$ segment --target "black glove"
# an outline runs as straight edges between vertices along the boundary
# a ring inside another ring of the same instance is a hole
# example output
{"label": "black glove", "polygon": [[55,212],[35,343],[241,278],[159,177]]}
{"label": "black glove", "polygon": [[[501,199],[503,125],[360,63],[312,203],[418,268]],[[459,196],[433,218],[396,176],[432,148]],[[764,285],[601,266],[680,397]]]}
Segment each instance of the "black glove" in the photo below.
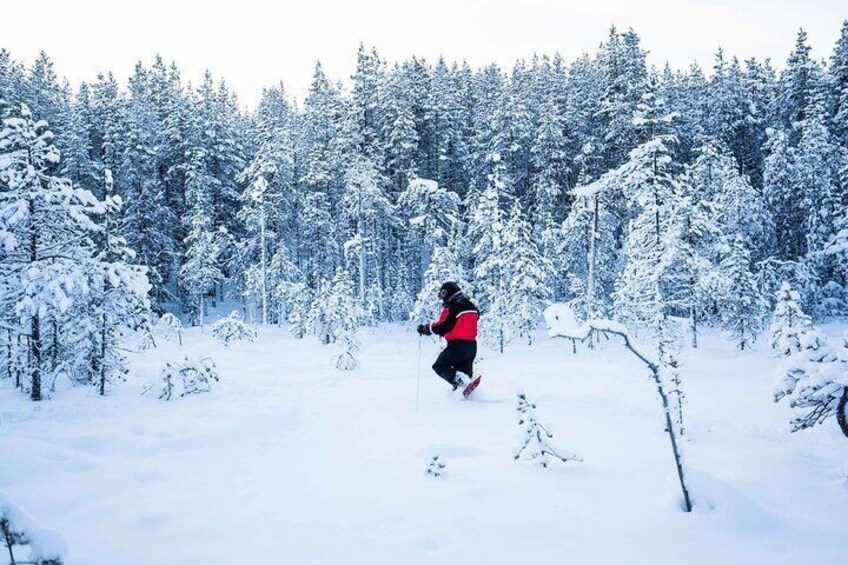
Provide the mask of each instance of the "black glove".
{"label": "black glove", "polygon": [[417,328],[417,332],[421,335],[428,335],[426,336],[432,335],[432,333],[429,324],[420,324]]}

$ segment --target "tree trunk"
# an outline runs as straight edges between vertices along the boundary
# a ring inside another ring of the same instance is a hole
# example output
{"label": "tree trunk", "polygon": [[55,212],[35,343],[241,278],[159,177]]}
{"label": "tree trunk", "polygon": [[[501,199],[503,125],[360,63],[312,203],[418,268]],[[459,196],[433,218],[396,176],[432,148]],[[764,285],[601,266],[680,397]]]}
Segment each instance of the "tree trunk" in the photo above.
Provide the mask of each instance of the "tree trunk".
{"label": "tree trunk", "polygon": [[594,205],[594,209],[590,234],[590,241],[587,290],[586,302],[590,316],[595,316],[594,297],[595,299],[595,273],[596,251],[596,243],[599,218],[599,204],[597,194],[593,195]]}
{"label": "tree trunk", "polygon": [[836,414],[837,422],[843,434],[848,438],[848,386],[843,388],[842,395],[837,406]]}
{"label": "tree trunk", "polygon": [[364,237],[362,225],[362,220],[360,220],[357,225],[359,240],[359,291],[360,305],[364,310],[366,307],[365,291],[366,277],[366,254]]}
{"label": "tree trunk", "polygon": [[40,330],[40,321],[38,315],[31,317],[31,335],[29,343],[30,347],[31,359],[30,367],[31,369],[31,399],[34,401],[42,401],[41,365],[42,357],[42,346]]}
{"label": "tree trunk", "polygon": [[694,306],[690,308],[690,320],[691,342],[693,348],[698,349],[698,331],[697,327],[698,322],[697,317],[697,313]]}
{"label": "tree trunk", "polygon": [[267,265],[266,256],[265,227],[265,222],[264,209],[260,216],[260,243],[261,263],[262,279],[261,283],[262,301],[262,325],[268,325],[268,305],[267,282]]}
{"label": "tree trunk", "polygon": [[101,318],[101,336],[100,359],[100,374],[99,393],[101,396],[105,396],[105,390],[107,378],[106,347],[107,334],[106,321],[106,316],[104,312]]}

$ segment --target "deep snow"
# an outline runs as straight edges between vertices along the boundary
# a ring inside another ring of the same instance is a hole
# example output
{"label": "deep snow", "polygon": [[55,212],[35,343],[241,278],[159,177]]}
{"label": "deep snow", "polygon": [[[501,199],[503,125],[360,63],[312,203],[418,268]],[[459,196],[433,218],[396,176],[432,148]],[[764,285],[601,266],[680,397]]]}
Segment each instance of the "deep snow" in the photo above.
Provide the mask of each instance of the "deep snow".
{"label": "deep snow", "polygon": [[[423,341],[420,409],[415,411],[417,335],[405,327],[390,326],[361,332],[360,368],[344,373],[331,368],[332,350],[310,338],[295,340],[280,328],[260,328],[257,341],[225,348],[195,328],[186,331],[182,348],[157,336],[160,348],[132,357],[132,378],[103,399],[84,388],[59,390],[51,400],[35,404],[0,382],[0,491],[46,526],[64,534],[72,564],[400,563],[485,564],[534,562],[641,563],[844,563],[848,550],[848,446],[833,422],[812,430],[789,434],[790,408],[771,401],[776,363],[763,341],[754,353],[739,353],[717,335],[707,335],[700,350],[685,349],[681,371],[687,396],[685,452],[695,510],[690,516],[680,511],[678,487],[654,389],[644,368],[615,341],[573,356],[569,341],[550,339],[540,329],[537,345],[512,344],[503,355],[483,349],[478,367],[485,379],[471,400],[462,402],[428,369],[440,346],[429,338]],[[222,378],[213,393],[167,402],[140,393],[170,359],[212,356]],[[554,435],[552,446],[579,453],[585,462],[553,463],[547,470],[513,458],[520,439],[514,397],[520,387],[537,406],[536,416]],[[446,466],[441,477],[427,476],[425,469],[437,453]]]}

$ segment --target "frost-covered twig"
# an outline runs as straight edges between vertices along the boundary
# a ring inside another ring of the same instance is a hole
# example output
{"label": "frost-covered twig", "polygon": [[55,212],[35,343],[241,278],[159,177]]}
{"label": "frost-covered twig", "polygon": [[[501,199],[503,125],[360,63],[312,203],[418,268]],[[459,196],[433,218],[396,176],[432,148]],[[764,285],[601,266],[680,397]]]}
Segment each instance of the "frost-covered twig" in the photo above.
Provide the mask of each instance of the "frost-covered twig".
{"label": "frost-covered twig", "polygon": [[522,429],[523,441],[514,457],[515,461],[523,457],[529,460],[538,460],[539,465],[545,468],[548,466],[548,456],[552,456],[564,462],[573,461],[583,461],[577,454],[554,450],[548,441],[554,437],[535,417],[535,405],[529,402],[523,392],[518,392],[517,399],[518,422]]}
{"label": "frost-covered twig", "polygon": [[578,339],[584,341],[591,338],[594,333],[603,332],[620,336],[623,340],[626,347],[649,368],[661,400],[663,410],[666,421],[666,430],[669,437],[684,501],[684,508],[688,513],[692,507],[686,482],[681,452],[678,443],[667,394],[663,385],[662,371],[663,367],[660,362],[642,351],[636,342],[631,338],[627,329],[623,324],[609,320],[588,320],[582,324],[577,324],[573,313],[565,304],[554,304],[544,311],[545,318],[549,328],[549,337],[556,338]]}

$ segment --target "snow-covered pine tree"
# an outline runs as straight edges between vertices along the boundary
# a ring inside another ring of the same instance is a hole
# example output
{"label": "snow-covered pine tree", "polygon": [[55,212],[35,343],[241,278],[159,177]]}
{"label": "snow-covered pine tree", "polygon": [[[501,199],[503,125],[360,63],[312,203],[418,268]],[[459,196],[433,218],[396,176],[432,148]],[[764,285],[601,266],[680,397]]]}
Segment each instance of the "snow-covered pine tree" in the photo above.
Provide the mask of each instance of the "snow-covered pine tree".
{"label": "snow-covered pine tree", "polygon": [[[153,287],[151,296],[158,305],[174,299],[179,247],[178,239],[179,213],[168,199],[168,186],[164,177],[165,164],[157,161],[163,150],[160,127],[147,74],[139,63],[130,81],[130,96],[123,109],[117,105],[119,94],[118,87],[113,77],[98,81],[94,106],[101,122],[98,134],[101,138],[102,164],[114,172],[116,194],[124,200],[122,223],[122,234],[127,240],[129,247],[138,252],[138,263],[148,268],[148,277]],[[116,163],[116,169],[111,169],[110,163]]]}
{"label": "snow-covered pine tree", "polygon": [[[268,272],[271,304],[275,307],[278,324],[282,325],[288,317],[289,309],[298,308],[298,304],[303,301],[301,295],[308,297],[307,287],[304,281],[304,276],[291,257],[287,245],[282,241],[278,241],[277,249],[271,257]],[[306,314],[301,306],[299,314],[302,315]]]}
{"label": "snow-covered pine tree", "polygon": [[353,370],[357,365],[355,354],[359,347],[359,343],[356,334],[363,318],[363,311],[358,305],[348,273],[339,267],[333,280],[331,290],[326,299],[326,323],[336,348],[336,352],[332,361],[338,370]]}
{"label": "snow-covered pine tree", "polygon": [[817,308],[817,317],[840,314],[846,311],[844,279],[835,262],[832,254],[825,253],[827,247],[839,231],[839,223],[847,204],[839,176],[840,170],[846,163],[846,148],[838,148],[828,128],[827,112],[823,92],[814,96],[805,112],[805,120],[799,124],[800,138],[795,155],[796,192],[802,200],[806,215],[804,226],[807,253],[804,259],[818,279],[814,288],[817,296],[812,299]]}
{"label": "snow-covered pine tree", "polygon": [[332,343],[334,336],[332,328],[329,322],[329,300],[333,288],[330,282],[326,279],[319,280],[306,313],[305,324],[305,328],[308,333],[316,336],[322,345],[326,345]]}
{"label": "snow-covered pine tree", "polygon": [[387,301],[387,308],[390,320],[394,322],[404,322],[408,321],[410,312],[413,308],[415,300],[415,296],[410,286],[410,276],[405,264],[401,264],[394,278],[392,289],[389,293]]}
{"label": "snow-covered pine tree", "polygon": [[472,254],[474,266],[475,291],[481,310],[485,315],[481,320],[481,333],[484,339],[502,352],[510,337],[506,321],[509,315],[507,290],[508,276],[508,265],[503,239],[505,224],[503,217],[502,201],[509,198],[511,192],[506,176],[505,165],[497,152],[488,156],[490,169],[485,190],[481,193],[469,220],[469,236],[473,246]]}
{"label": "snow-covered pine tree", "polygon": [[740,350],[750,349],[753,345],[758,333],[761,329],[767,304],[751,271],[750,252],[743,236],[737,235],[726,255],[721,262],[721,269],[726,278],[726,283],[719,301],[722,312],[722,325]]}
{"label": "snow-covered pine tree", "polygon": [[630,159],[613,173],[621,185],[635,217],[629,222],[624,249],[624,266],[616,283],[614,302],[619,318],[634,325],[648,328],[656,339],[661,355],[672,347],[672,343],[663,341],[674,335],[673,323],[668,319],[666,289],[671,256],[669,240],[681,190],[672,150],[676,140],[672,135],[663,133],[677,115],[666,113],[664,101],[654,96],[655,86],[653,80],[633,120],[649,139],[631,152]]}
{"label": "snow-covered pine tree", "polygon": [[[122,341],[132,332],[143,332],[150,336],[150,305],[148,296],[150,289],[145,267],[134,264],[136,257],[135,252],[127,246],[126,240],[119,235],[118,224],[123,203],[120,197],[113,194],[113,181],[111,171],[107,169],[104,173],[104,200],[102,204],[97,241],[96,255],[88,262],[88,295],[81,308],[77,307],[71,332],[76,333],[81,342],[89,344],[88,354],[83,357],[87,366],[88,381],[96,387],[100,395],[105,395],[107,385],[124,378],[127,371],[122,345]],[[88,331],[82,334],[77,328],[87,327]]]}
{"label": "snow-covered pine tree", "polygon": [[561,256],[564,263],[559,269],[570,274],[571,300],[575,313],[583,319],[602,317],[609,309],[609,301],[620,266],[621,246],[617,234],[623,230],[623,216],[618,209],[621,205],[620,187],[613,171],[590,184],[582,174],[578,185],[572,192],[574,202],[562,226]]}
{"label": "snow-covered pine tree", "polygon": [[813,329],[811,318],[804,313],[799,304],[800,294],[791,288],[788,282],[784,281],[780,289],[777,293],[777,300],[770,327],[771,347],[777,351],[780,356],[786,357],[801,351],[801,339],[804,333]]}
{"label": "snow-covered pine tree", "polygon": [[601,70],[601,86],[600,107],[598,112],[602,125],[605,170],[614,169],[626,161],[630,151],[644,139],[631,119],[642,102],[642,96],[646,90],[648,75],[645,60],[645,51],[641,49],[639,36],[631,29],[622,34],[614,27],[610,29],[608,40],[602,45],[597,59]]}
{"label": "snow-covered pine tree", "polygon": [[698,347],[699,326],[703,319],[707,318],[709,287],[715,273],[715,267],[711,261],[719,234],[715,221],[715,210],[711,202],[699,198],[695,188],[687,175],[682,175],[677,183],[676,206],[667,240],[670,263],[666,290],[668,303],[671,307],[687,314],[690,340],[693,349]]}
{"label": "snow-covered pine tree", "polygon": [[395,212],[383,189],[384,179],[373,162],[366,158],[356,158],[345,172],[345,188],[339,204],[342,214],[352,229],[350,237],[345,244],[345,254],[349,259],[352,253],[356,256],[358,272],[358,295],[361,309],[366,307],[366,292],[372,277],[380,278],[378,269],[382,263],[381,236],[386,225],[393,222]]}
{"label": "snow-covered pine tree", "polygon": [[240,214],[248,231],[255,241],[253,247],[258,248],[259,263],[251,266],[256,272],[256,276],[248,278],[245,285],[245,292],[247,296],[258,294],[260,298],[261,320],[263,325],[267,325],[269,321],[270,298],[269,269],[269,238],[268,228],[270,212],[277,203],[269,192],[269,184],[265,176],[273,176],[276,171],[275,167],[260,154],[240,176],[248,185],[242,196],[242,206]]}
{"label": "snow-covered pine tree", "polygon": [[535,332],[544,310],[550,303],[552,296],[549,283],[552,278],[553,266],[539,251],[532,237],[530,226],[525,219],[520,206],[516,200],[503,230],[503,244],[505,256],[505,264],[508,265],[506,287],[509,317],[506,324],[511,335],[519,337],[532,345],[534,340]]}
{"label": "snow-covered pine tree", "polygon": [[200,151],[194,151],[190,157],[186,183],[186,198],[189,208],[187,219],[187,240],[188,245],[184,262],[180,270],[182,283],[186,292],[196,305],[196,319],[203,332],[206,306],[205,298],[224,277],[219,264],[221,252],[220,234],[213,229],[212,220],[212,209],[208,191],[209,175],[204,163],[204,154]]}
{"label": "snow-covered pine tree", "polygon": [[517,394],[517,401],[518,423],[521,428],[521,440],[519,448],[514,456],[515,461],[519,459],[535,460],[542,468],[547,468],[549,461],[549,456],[564,462],[573,461],[583,461],[578,455],[572,453],[554,450],[549,443],[553,436],[536,418],[535,411],[536,406],[528,401],[524,392],[520,391]]}
{"label": "snow-covered pine tree", "polygon": [[[93,245],[90,237],[99,229],[90,216],[103,211],[102,207],[90,192],[74,187],[70,181],[51,175],[59,160],[59,154],[52,142],[53,137],[45,122],[36,120],[26,105],[21,105],[16,116],[3,119],[0,134],[0,277],[3,282],[2,312],[13,313],[16,333],[26,337],[22,344],[27,351],[25,364],[20,369],[31,399],[37,401],[44,399],[44,386],[58,367],[63,338],[59,333],[66,314],[77,298],[83,297],[89,281],[88,269]],[[48,360],[48,344],[54,347]]]}
{"label": "snow-covered pine tree", "polygon": [[778,129],[770,129],[766,146],[767,156],[764,162],[764,177],[763,198],[774,225],[774,245],[769,255],[779,260],[798,261],[806,254],[806,240],[804,232],[804,224],[807,213],[804,207],[806,201],[799,193],[799,186],[797,181],[796,148],[791,145],[787,131]]}
{"label": "snow-covered pine tree", "polygon": [[[750,251],[756,259],[768,254],[766,242],[772,237],[769,226],[772,221],[765,209],[761,194],[755,189],[748,178],[739,173],[737,164],[726,145],[710,137],[699,147],[698,156],[691,169],[691,178],[693,186],[703,197],[704,201],[714,206],[715,235],[718,239],[712,243],[723,243],[729,246],[737,234],[741,234],[752,245],[757,246]],[[717,264],[720,253],[719,248],[715,245],[709,258]]]}
{"label": "snow-covered pine tree", "polygon": [[308,327],[310,308],[310,302],[312,299],[312,294],[306,284],[297,282],[277,287],[277,299],[286,306],[286,320],[290,326],[290,332],[295,338],[300,339],[306,335]]}

